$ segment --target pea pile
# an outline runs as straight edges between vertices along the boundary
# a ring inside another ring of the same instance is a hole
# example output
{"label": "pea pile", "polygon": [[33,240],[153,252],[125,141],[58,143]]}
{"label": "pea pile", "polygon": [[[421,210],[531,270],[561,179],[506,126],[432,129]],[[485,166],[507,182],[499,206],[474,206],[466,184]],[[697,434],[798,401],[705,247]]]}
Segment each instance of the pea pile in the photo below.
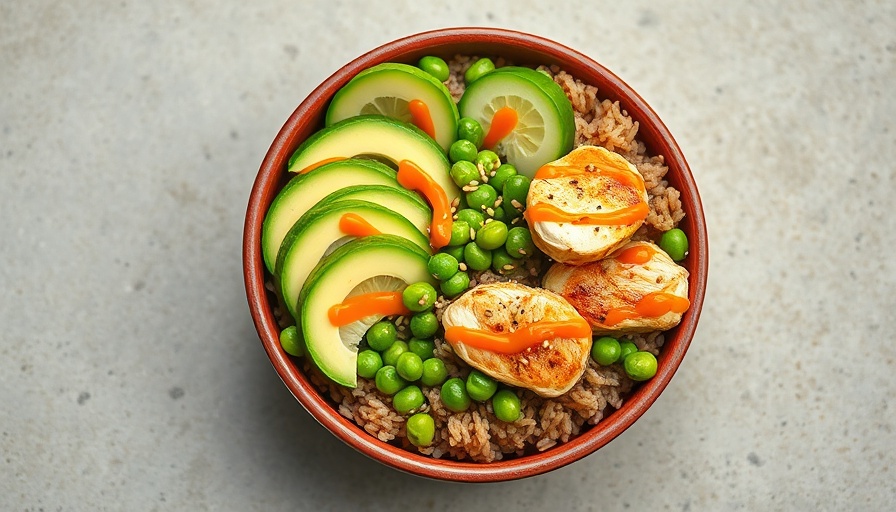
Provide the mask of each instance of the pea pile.
{"label": "pea pile", "polygon": [[608,366],[617,363],[622,363],[625,372],[634,381],[646,381],[653,377],[657,370],[657,360],[652,353],[645,351],[639,351],[636,345],[630,341],[620,341],[614,337],[604,336],[593,341],[591,355],[593,360],[602,366]]}

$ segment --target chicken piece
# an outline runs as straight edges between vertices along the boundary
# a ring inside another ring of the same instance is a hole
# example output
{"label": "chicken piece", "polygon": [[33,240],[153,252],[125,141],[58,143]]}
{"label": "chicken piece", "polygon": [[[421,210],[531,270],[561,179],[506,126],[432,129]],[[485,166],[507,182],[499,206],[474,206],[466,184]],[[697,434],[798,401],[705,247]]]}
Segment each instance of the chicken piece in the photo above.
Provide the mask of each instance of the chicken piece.
{"label": "chicken piece", "polygon": [[643,223],[649,211],[644,180],[636,168],[620,155],[597,146],[581,146],[562,158],[544,166],[537,172],[528,192],[526,216],[530,226],[535,245],[554,260],[575,265],[597,261],[626,243]]}
{"label": "chicken piece", "polygon": [[563,296],[590,324],[595,334],[630,333],[666,330],[678,324],[684,311],[689,307],[688,296],[688,271],[676,263],[660,248],[649,242],[631,242],[604,260],[581,266],[572,266],[556,262],[544,276],[543,286]]}
{"label": "chicken piece", "polygon": [[[566,392],[580,379],[587,365],[593,338],[587,323],[565,299],[551,292],[514,283],[494,283],[477,286],[446,307],[441,320],[446,330],[446,339],[456,354],[473,367],[501,382],[529,389],[544,397],[556,397]],[[534,338],[535,344],[516,352],[508,348],[494,349],[478,347],[469,334],[457,336],[455,327],[484,331],[505,338],[512,339],[511,333],[524,333],[544,327],[551,322],[561,322],[575,332],[575,337],[554,337],[547,339]]]}

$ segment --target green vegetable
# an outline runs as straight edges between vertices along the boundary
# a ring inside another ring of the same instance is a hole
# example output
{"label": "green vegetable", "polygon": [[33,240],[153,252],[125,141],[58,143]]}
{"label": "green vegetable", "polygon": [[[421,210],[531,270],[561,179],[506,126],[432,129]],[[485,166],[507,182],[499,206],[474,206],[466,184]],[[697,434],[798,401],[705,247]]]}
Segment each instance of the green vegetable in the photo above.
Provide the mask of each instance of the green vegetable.
{"label": "green vegetable", "polygon": [[480,184],[476,189],[466,193],[465,197],[470,208],[481,211],[484,211],[488,208],[493,208],[498,196],[497,192],[491,185],[485,184]]}
{"label": "green vegetable", "polygon": [[440,252],[432,256],[428,263],[428,270],[435,278],[442,281],[448,279],[458,271],[458,260],[449,254]]}
{"label": "green vegetable", "polygon": [[401,340],[395,340],[389,348],[382,353],[382,358],[385,365],[395,366],[400,356],[409,350],[407,343]]}
{"label": "green vegetable", "polygon": [[465,139],[460,139],[451,144],[448,154],[449,160],[453,163],[460,161],[465,161],[474,162],[479,150],[474,143]]}
{"label": "green vegetable", "polygon": [[393,398],[393,405],[396,411],[400,414],[406,414],[422,406],[424,402],[424,396],[420,388],[415,385],[409,385],[396,393]]}
{"label": "green vegetable", "polygon": [[447,81],[450,75],[449,65],[441,58],[434,56],[423,56],[418,63],[418,67],[422,70],[431,75],[441,82]]}
{"label": "green vegetable", "polygon": [[422,376],[423,362],[420,356],[409,350],[409,351],[402,353],[398,358],[395,366],[398,373],[402,378],[410,382],[413,382],[417,380]]}
{"label": "green vegetable", "polygon": [[463,246],[450,246],[446,247],[443,247],[440,252],[448,254],[455,258],[459,262],[463,262]]}
{"label": "green vegetable", "polygon": [[447,298],[452,298],[466,291],[470,281],[467,273],[463,271],[459,271],[448,280],[441,283],[440,288]]}
{"label": "green vegetable", "polygon": [[462,379],[456,377],[446,380],[442,386],[440,395],[443,403],[446,408],[454,412],[462,412],[468,409],[471,403],[471,400],[466,389],[466,385]]}
{"label": "green vegetable", "polygon": [[450,246],[461,246],[470,241],[471,236],[469,224],[464,221],[459,220],[452,223],[451,236],[449,243]]}
{"label": "green vegetable", "polygon": [[469,85],[491,71],[495,70],[495,64],[488,58],[480,58],[467,69],[464,76],[465,82]]}
{"label": "green vegetable", "polygon": [[[517,175],[508,177],[504,183],[502,193],[504,200],[503,204],[514,208],[519,211],[525,208],[527,195],[531,184],[531,180],[527,176],[518,174]],[[520,205],[519,209],[515,206],[514,201]]]}
{"label": "green vegetable", "polygon": [[475,242],[480,248],[488,250],[493,250],[503,246],[507,240],[508,234],[508,229],[506,223],[499,221],[492,221],[484,225],[479,231],[476,236]]}
{"label": "green vegetable", "polygon": [[398,373],[394,366],[388,365],[380,368],[375,375],[375,385],[379,391],[387,395],[393,395],[407,385],[407,383]]}
{"label": "green vegetable", "polygon": [[481,125],[475,120],[471,118],[461,118],[458,122],[458,131],[457,135],[458,139],[464,139],[473,142],[477,147],[477,148],[481,146],[485,135]]}
{"label": "green vegetable", "polygon": [[464,259],[467,266],[471,269],[477,271],[487,270],[491,265],[492,261],[492,255],[491,251],[483,249],[475,242],[470,242],[464,248]]}
{"label": "green vegetable", "polygon": [[415,312],[425,311],[432,308],[437,297],[437,293],[433,286],[426,282],[418,282],[409,285],[404,290],[402,294],[402,299],[404,304],[410,311]]}
{"label": "green vegetable", "polygon": [[655,357],[652,353],[644,351],[638,351],[625,358],[624,364],[624,368],[629,377],[636,381],[646,381],[653,377],[657,371],[657,361]]}
{"label": "green vegetable", "polygon": [[627,357],[632,354],[638,352],[638,348],[633,342],[629,341],[620,342],[621,353],[617,362],[624,362]]}
{"label": "green vegetable", "polygon": [[497,389],[497,382],[487,375],[477,370],[472,370],[468,376],[465,385],[467,393],[471,399],[481,402],[486,401],[494,395]]}
{"label": "green vegetable", "polygon": [[681,229],[675,228],[663,233],[660,240],[659,245],[669,256],[674,261],[680,261],[684,259],[688,252],[689,245],[687,236]]}
{"label": "green vegetable", "polygon": [[513,258],[509,255],[504,247],[498,247],[492,251],[492,269],[499,273],[504,274],[513,271],[517,266],[519,262],[517,259]]}
{"label": "green vegetable", "polygon": [[512,391],[508,389],[502,389],[496,393],[492,398],[492,404],[493,410],[498,419],[507,422],[515,422],[520,418],[521,412],[521,403],[519,397]]}
{"label": "green vegetable", "polygon": [[357,360],[357,368],[358,375],[364,378],[373,378],[377,372],[383,365],[382,359],[379,353],[370,349],[359,352]]}
{"label": "green vegetable", "polygon": [[506,223],[509,219],[505,209],[503,206],[498,206],[493,209],[493,213],[491,216],[492,219]]}
{"label": "green vegetable", "polygon": [[469,208],[464,208],[457,212],[458,221],[465,221],[477,233],[484,223],[485,217],[482,212]]}
{"label": "green vegetable", "polygon": [[295,356],[301,356],[305,354],[304,343],[301,334],[295,325],[286,328],[281,331],[279,338],[281,346],[286,353]]}
{"label": "green vegetable", "polygon": [[517,169],[511,164],[502,164],[494,171],[495,175],[490,177],[488,183],[493,186],[497,190],[503,190],[503,187],[507,179],[513,176],[517,175]]}
{"label": "green vegetable", "polygon": [[389,348],[397,338],[397,331],[395,325],[388,321],[380,321],[369,328],[366,334],[368,345],[373,349],[379,352],[383,352]]}
{"label": "green vegetable", "polygon": [[439,358],[433,357],[423,361],[423,373],[420,380],[424,386],[433,387],[443,384],[447,378],[448,372],[444,362]]}
{"label": "green vegetable", "polygon": [[620,358],[622,353],[622,349],[618,340],[612,337],[604,336],[594,341],[591,351],[592,358],[599,364],[603,366],[607,366],[617,362]]}
{"label": "green vegetable", "polygon": [[466,160],[460,160],[453,164],[450,171],[450,175],[455,184],[459,187],[463,187],[470,184],[471,182],[480,180],[481,178],[479,171],[475,164]]}
{"label": "green vegetable", "polygon": [[[436,315],[431,311],[414,314],[410,320],[410,329],[413,336],[417,338],[429,338],[433,336],[438,329],[439,325]],[[409,346],[413,352],[413,348],[409,342]]]}
{"label": "green vegetable", "polygon": [[406,428],[409,441],[416,446],[422,447],[430,445],[433,441],[435,433],[435,424],[433,418],[429,415],[425,413],[419,413],[410,417],[407,421]]}
{"label": "green vegetable", "polygon": [[409,351],[414,354],[415,354],[423,361],[427,360],[433,357],[433,353],[435,346],[433,339],[425,339],[413,338],[408,341]]}
{"label": "green vegetable", "polygon": [[492,171],[497,169],[501,164],[499,156],[494,152],[490,150],[481,150],[477,155],[474,163],[479,167],[481,167],[488,177]]}
{"label": "green vegetable", "polygon": [[510,256],[514,258],[527,258],[533,254],[535,249],[530,231],[526,228],[521,226],[511,228],[508,232],[505,245],[505,249]]}

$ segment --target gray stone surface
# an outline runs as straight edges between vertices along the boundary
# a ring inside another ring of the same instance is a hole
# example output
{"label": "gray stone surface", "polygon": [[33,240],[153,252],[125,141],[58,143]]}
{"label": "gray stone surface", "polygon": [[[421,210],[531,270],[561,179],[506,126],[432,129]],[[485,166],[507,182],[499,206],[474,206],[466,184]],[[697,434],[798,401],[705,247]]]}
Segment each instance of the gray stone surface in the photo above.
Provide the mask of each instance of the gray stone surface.
{"label": "gray stone surface", "polygon": [[[569,13],[534,1],[456,2],[451,8],[396,1],[208,2],[52,1],[0,3],[0,405],[0,508],[7,510],[424,510],[886,510],[896,501],[896,367],[895,220],[887,214],[896,188],[896,5],[892,2],[593,2],[585,13]],[[620,438],[586,459],[541,477],[502,484],[467,486],[422,480],[384,468],[341,444],[307,416],[279,381],[257,340],[246,306],[240,271],[242,217],[255,171],[282,122],[311,89],[339,66],[378,44],[427,28],[488,24],[538,33],[581,50],[609,67],[642,94],[676,135],[701,188],[711,239],[711,276],[701,324],[684,364],[656,405]]]}

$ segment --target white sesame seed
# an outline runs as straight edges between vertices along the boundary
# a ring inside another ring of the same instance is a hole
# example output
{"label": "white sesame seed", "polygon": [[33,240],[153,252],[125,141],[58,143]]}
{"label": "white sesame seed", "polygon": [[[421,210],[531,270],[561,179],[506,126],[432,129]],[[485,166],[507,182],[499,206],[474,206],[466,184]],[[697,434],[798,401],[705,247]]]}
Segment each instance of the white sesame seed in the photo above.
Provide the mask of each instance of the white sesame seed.
{"label": "white sesame seed", "polygon": [[476,235],[476,231],[475,229],[471,227],[470,230],[470,235],[471,239],[475,240]]}
{"label": "white sesame seed", "polygon": [[473,180],[468,184],[474,186],[478,186],[480,184],[479,181],[475,180]]}
{"label": "white sesame seed", "polygon": [[486,213],[490,216],[494,216],[494,209],[489,207],[490,208],[486,208]]}
{"label": "white sesame seed", "polygon": [[516,199],[512,199],[510,203],[513,206],[517,209],[521,209],[522,208],[522,204],[518,201]]}
{"label": "white sesame seed", "polygon": [[454,198],[451,204],[454,208],[455,207],[459,206],[460,199],[461,198],[458,197]]}
{"label": "white sesame seed", "polygon": [[458,266],[459,270],[464,271],[468,270],[467,269],[467,265],[465,263],[461,262]]}
{"label": "white sesame seed", "polygon": [[508,264],[507,264],[502,267],[505,270],[510,270],[514,269],[514,265]]}
{"label": "white sesame seed", "polygon": [[497,207],[501,205],[503,201],[503,197],[501,197],[499,196],[495,202],[494,206]]}

